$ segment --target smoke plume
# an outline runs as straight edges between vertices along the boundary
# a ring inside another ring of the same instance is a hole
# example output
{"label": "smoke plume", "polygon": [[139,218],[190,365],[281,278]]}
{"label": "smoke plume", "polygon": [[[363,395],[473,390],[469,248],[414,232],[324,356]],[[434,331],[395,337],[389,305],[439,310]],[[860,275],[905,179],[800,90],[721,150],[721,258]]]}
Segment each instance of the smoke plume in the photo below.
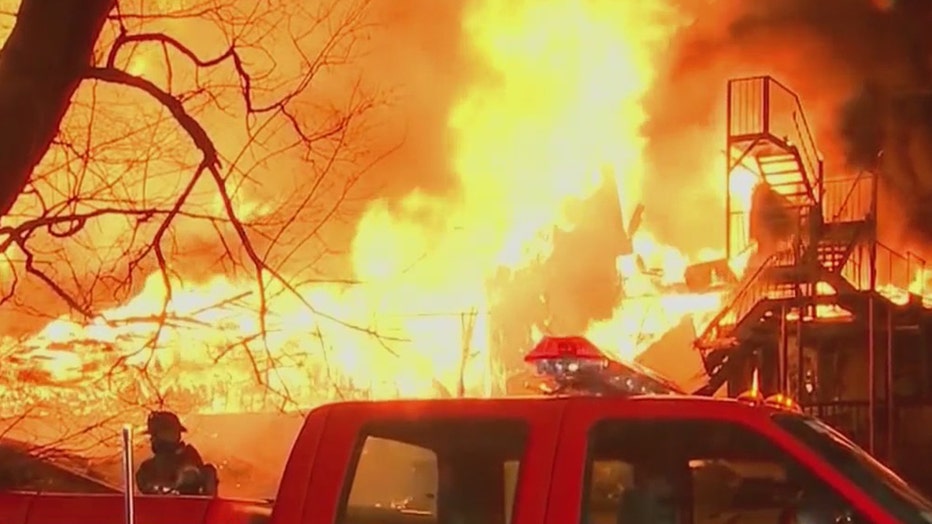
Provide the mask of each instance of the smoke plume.
{"label": "smoke plume", "polygon": [[[926,204],[932,195],[932,80],[932,34],[927,29],[932,18],[932,3],[925,0],[902,0],[886,2],[875,0],[761,0],[757,1],[723,0],[710,2],[682,1],[693,22],[681,30],[651,98],[651,134],[655,151],[675,149],[687,154],[701,146],[688,135],[691,128],[722,117],[725,80],[738,75],[771,74],[800,94],[806,113],[814,120],[816,140],[825,157],[827,177],[838,177],[862,169],[879,169],[886,200],[897,201],[906,216],[882,215],[888,206],[881,207],[881,221],[890,234],[912,229],[921,233],[923,239],[898,238],[900,244],[925,243],[932,234],[932,221]],[[669,181],[687,176],[659,164],[660,178]]]}

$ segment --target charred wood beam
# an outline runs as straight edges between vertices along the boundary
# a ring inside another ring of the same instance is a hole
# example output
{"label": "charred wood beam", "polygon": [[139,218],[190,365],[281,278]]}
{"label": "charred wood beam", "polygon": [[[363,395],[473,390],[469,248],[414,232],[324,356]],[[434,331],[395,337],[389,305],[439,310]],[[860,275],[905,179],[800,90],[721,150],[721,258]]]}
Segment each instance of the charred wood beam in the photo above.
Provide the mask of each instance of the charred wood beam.
{"label": "charred wood beam", "polygon": [[634,236],[637,232],[642,224],[645,208],[643,204],[638,204],[633,213],[625,232],[629,242],[634,238]]}
{"label": "charred wood beam", "polygon": [[13,29],[0,52],[0,219],[7,214],[26,185],[34,169],[49,148],[69,107],[73,95],[92,60],[94,48],[108,15],[116,4],[116,0],[22,0]]}

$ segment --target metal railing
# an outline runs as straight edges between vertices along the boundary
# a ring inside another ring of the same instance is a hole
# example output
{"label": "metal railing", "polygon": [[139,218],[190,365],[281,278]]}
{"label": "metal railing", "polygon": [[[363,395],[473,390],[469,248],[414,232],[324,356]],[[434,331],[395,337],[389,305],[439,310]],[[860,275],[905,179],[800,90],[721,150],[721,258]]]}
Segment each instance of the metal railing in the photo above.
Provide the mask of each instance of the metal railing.
{"label": "metal railing", "polygon": [[[902,253],[878,241],[876,245],[876,288],[894,288],[899,290],[922,294],[925,287],[922,277],[925,271],[926,261],[910,251]],[[857,289],[863,291],[870,290],[870,247],[868,243],[861,243],[855,247],[841,271],[841,275]],[[918,289],[912,284],[917,283]]]}
{"label": "metal railing", "polygon": [[808,414],[818,418],[845,434],[855,442],[861,445],[866,445],[869,439],[869,401],[833,401],[807,405],[802,408]]}
{"label": "metal railing", "polygon": [[757,305],[762,299],[786,298],[792,296],[792,292],[776,291],[781,288],[773,284],[763,275],[768,269],[794,264],[796,256],[794,250],[785,250],[773,254],[744,279],[743,283],[727,296],[723,302],[725,305],[707,325],[698,339],[700,343],[708,343],[725,335],[723,331],[733,327]]}
{"label": "metal railing", "polygon": [[729,252],[733,255],[746,252],[752,246],[751,237],[751,233],[749,225],[750,212],[742,210],[731,210],[728,217],[729,223],[728,234]]}
{"label": "metal railing", "polygon": [[909,260],[909,256],[899,253],[886,245],[878,241],[877,244],[876,267],[877,271],[877,286],[892,286],[896,288],[906,290],[911,282],[912,278],[910,274]]}
{"label": "metal railing", "polygon": [[822,177],[822,163],[799,97],[784,85],[772,78],[768,78],[770,101],[769,107],[770,113],[770,134],[784,140],[789,144],[797,146],[804,167],[809,178],[811,187],[816,188],[821,187]]}
{"label": "metal railing", "polygon": [[730,137],[741,137],[768,136],[796,148],[801,161],[805,178],[818,202],[821,195],[823,166],[799,97],[784,85],[772,78],[764,76],[736,79],[728,81],[728,108],[727,112],[728,132]]}
{"label": "metal railing", "polygon": [[823,214],[827,222],[839,222],[860,221],[869,218],[874,204],[874,175],[867,171],[862,171],[856,177],[837,178],[825,180],[822,204]]}
{"label": "metal railing", "polygon": [[908,251],[907,254],[907,271],[910,276],[910,291],[921,296],[925,296],[927,292],[926,273],[926,260],[913,253]]}
{"label": "metal railing", "polygon": [[768,129],[768,124],[766,120],[765,99],[766,95],[765,88],[766,83],[763,77],[736,79],[728,81],[728,135],[732,137],[756,135],[766,133]]}

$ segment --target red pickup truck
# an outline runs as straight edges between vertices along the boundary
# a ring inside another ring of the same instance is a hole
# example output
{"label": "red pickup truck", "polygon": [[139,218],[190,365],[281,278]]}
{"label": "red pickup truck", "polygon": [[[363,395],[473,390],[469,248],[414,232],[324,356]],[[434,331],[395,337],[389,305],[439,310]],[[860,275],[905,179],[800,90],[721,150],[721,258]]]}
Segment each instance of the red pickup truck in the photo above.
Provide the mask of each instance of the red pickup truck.
{"label": "red pickup truck", "polygon": [[[139,524],[231,524],[267,521],[276,524],[318,523],[335,524],[549,524],[656,523],[932,523],[932,503],[833,429],[792,409],[759,402],[670,395],[621,396],[559,395],[547,397],[351,402],[322,406],[309,414],[295,443],[270,514],[262,505],[242,501],[181,497],[137,497],[136,518]],[[1,524],[122,524],[122,500],[119,495],[75,496],[8,494],[0,496]],[[575,371],[579,368],[568,364],[560,369]]]}

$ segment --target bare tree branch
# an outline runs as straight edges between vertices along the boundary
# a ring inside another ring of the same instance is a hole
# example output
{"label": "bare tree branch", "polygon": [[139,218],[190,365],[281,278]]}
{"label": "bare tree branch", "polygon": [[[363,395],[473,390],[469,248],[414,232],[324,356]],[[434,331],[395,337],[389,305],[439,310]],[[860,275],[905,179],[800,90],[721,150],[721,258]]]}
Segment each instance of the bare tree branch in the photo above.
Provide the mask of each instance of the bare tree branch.
{"label": "bare tree branch", "polygon": [[[0,406],[38,406],[27,414],[0,412],[11,424],[34,423],[65,407],[83,423],[44,443],[41,451],[58,450],[65,441],[75,448],[99,445],[110,423],[92,410],[129,417],[147,408],[212,409],[226,400],[240,409],[304,409],[314,400],[371,396],[373,387],[352,374],[337,350],[347,337],[360,337],[388,362],[413,362],[406,337],[359,315],[351,317],[314,299],[308,288],[360,286],[350,274],[332,274],[321,268],[328,259],[345,255],[346,249],[327,236],[332,225],[352,222],[353,187],[391,148],[375,151],[367,143],[366,117],[383,101],[349,66],[368,29],[366,0],[326,0],[309,4],[282,0],[259,3],[198,0],[160,10],[147,0],[124,0],[106,11],[98,0],[73,0],[83,8],[100,3],[95,34],[80,33],[89,40],[65,97],[52,106],[70,110],[66,118],[59,115],[47,142],[9,191],[20,200],[0,210],[0,304],[48,321],[41,334],[6,342],[0,332],[0,382],[29,386],[0,393]],[[194,301],[187,290],[215,277],[234,286]],[[198,31],[216,31],[208,46],[177,29],[183,21]],[[281,340],[295,335],[283,308],[308,324],[300,340]],[[424,381],[439,394],[453,396],[453,387],[432,376]],[[31,298],[39,290],[54,293],[57,308]],[[0,52],[0,110],[4,102],[4,50]],[[461,369],[471,359],[469,338],[463,339]],[[66,4],[66,0],[24,0],[24,4]],[[464,393],[463,368],[454,393]],[[147,299],[146,308],[131,307],[139,297]],[[67,24],[87,23],[88,18],[72,18]],[[276,180],[288,180],[288,187],[274,188]],[[0,205],[6,182],[0,177]],[[463,336],[472,329],[473,311]]]}
{"label": "bare tree branch", "polygon": [[8,213],[16,199],[23,190],[33,170],[42,158],[57,133],[62,119],[91,59],[93,49],[109,13],[117,0],[22,0],[13,30],[0,52],[0,121],[7,123],[0,127],[0,199],[0,219]]}

